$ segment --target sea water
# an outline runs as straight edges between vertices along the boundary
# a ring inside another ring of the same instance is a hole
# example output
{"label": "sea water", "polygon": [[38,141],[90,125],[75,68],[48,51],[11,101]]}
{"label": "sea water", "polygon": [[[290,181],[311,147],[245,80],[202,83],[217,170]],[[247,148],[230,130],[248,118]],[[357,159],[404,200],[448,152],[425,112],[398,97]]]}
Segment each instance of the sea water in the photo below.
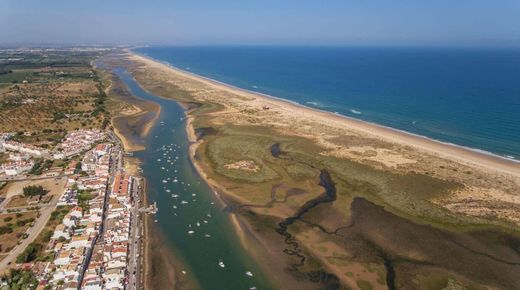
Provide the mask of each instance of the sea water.
{"label": "sea water", "polygon": [[292,47],[144,47],[134,51],[173,65],[178,68],[242,88],[282,98],[311,107],[352,117],[435,139],[441,141],[493,153],[503,157],[520,160],[520,50],[506,49],[444,48]]}

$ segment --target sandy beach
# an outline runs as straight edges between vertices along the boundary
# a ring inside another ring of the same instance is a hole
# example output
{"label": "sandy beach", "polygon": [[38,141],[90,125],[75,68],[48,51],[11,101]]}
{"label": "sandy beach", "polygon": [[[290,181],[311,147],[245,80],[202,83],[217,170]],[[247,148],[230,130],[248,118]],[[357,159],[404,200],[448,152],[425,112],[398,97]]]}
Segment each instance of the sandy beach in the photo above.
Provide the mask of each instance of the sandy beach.
{"label": "sandy beach", "polygon": [[[229,126],[248,129],[255,134],[269,130],[275,139],[285,135],[290,140],[307,140],[310,150],[328,162],[353,162],[375,171],[376,183],[381,174],[391,176],[389,180],[409,176],[429,176],[417,179],[416,196],[410,199],[401,183],[397,188],[404,196],[383,194],[372,200],[392,212],[378,215],[382,220],[373,222],[379,224],[391,219],[395,224],[390,226],[398,236],[395,246],[400,245],[406,253],[406,243],[399,241],[402,237],[413,235],[415,231],[398,232],[407,223],[395,218],[394,214],[414,220],[417,214],[421,223],[428,222],[452,229],[464,229],[466,224],[477,223],[516,229],[520,224],[520,198],[517,189],[520,184],[520,164],[511,160],[462,147],[444,143],[367,122],[313,109],[290,102],[244,90],[186,72],[137,54],[127,53],[124,57],[130,60],[129,70],[144,89],[153,94],[178,101],[186,111],[186,128],[190,143],[190,157],[197,171],[225,202],[240,205],[247,211],[232,216],[232,221],[243,244],[252,251],[257,259],[268,254],[269,258],[260,263],[271,276],[284,272],[279,281],[301,287],[313,287],[295,280],[284,270],[286,266],[295,262],[294,257],[277,254],[286,251],[283,239],[268,230],[257,224],[256,218],[244,218],[248,212],[277,220],[283,219],[307,202],[305,198],[295,197],[291,203],[276,201],[276,188],[281,184],[272,184],[270,203],[265,190],[252,183],[237,192],[244,184],[233,179],[247,172],[254,175],[268,164],[252,156],[253,160],[239,160],[221,164],[208,161],[208,140],[215,140],[214,136],[198,138],[196,129],[206,127],[229,130]],[[356,288],[357,280],[367,280],[379,290],[383,269],[355,259],[353,264],[338,263],[337,259],[351,260],[352,255],[362,250],[350,241],[339,242],[337,238],[346,239],[354,234],[332,238],[301,226],[295,237],[300,245],[298,251],[334,275],[323,279],[332,284],[337,276],[343,284]],[[345,212],[330,211],[318,214],[316,223],[326,232],[344,229],[355,208],[352,202],[352,209]],[[471,267],[462,266],[449,273],[472,272],[463,275],[476,275]],[[312,181],[305,181],[309,193],[321,189]],[[372,236],[373,228],[371,224],[358,230]],[[342,197],[337,205],[348,206],[352,199]],[[200,114],[197,109],[200,104],[209,105],[209,109]],[[368,202],[369,211],[379,212],[378,205]],[[416,229],[423,237],[435,229]],[[383,241],[373,242],[382,248],[393,247]],[[454,255],[455,260],[463,260],[469,257]],[[246,134],[235,141],[251,138]],[[373,274],[367,274],[367,269],[378,270]],[[215,138],[228,138],[226,133]],[[423,194],[430,189],[437,193]],[[331,251],[335,253],[332,257],[326,253]],[[489,266],[497,271],[501,267]],[[502,272],[508,273],[509,269],[503,268]],[[254,169],[242,168],[243,164]],[[299,179],[295,184],[304,184]],[[288,179],[288,184],[295,182]]]}
{"label": "sandy beach", "polygon": [[228,92],[246,98],[248,106],[260,109],[267,107],[271,110],[288,116],[296,121],[312,119],[312,120],[332,127],[343,128],[386,141],[412,147],[443,157],[452,159],[486,169],[493,170],[517,176],[520,176],[520,163],[496,156],[471,150],[466,148],[444,143],[375,124],[310,108],[305,106],[255,93],[192,74],[188,72],[167,65],[137,54],[131,54],[130,59],[143,63],[161,71],[199,82],[213,89]]}

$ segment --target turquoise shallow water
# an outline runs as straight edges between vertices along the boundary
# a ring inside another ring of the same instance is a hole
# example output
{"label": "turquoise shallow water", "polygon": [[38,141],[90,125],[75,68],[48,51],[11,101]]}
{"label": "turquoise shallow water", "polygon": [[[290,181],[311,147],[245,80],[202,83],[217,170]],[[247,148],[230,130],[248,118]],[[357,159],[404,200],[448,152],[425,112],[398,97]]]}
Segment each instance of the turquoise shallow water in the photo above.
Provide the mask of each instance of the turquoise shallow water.
{"label": "turquoise shallow water", "polygon": [[[126,71],[119,69],[115,71],[137,97],[158,103],[162,108],[156,124],[151,130],[146,141],[146,149],[136,155],[142,162],[143,173],[147,181],[148,198],[150,202],[156,201],[158,206],[157,226],[164,235],[165,241],[174,251],[176,258],[181,258],[186,267],[184,271],[198,282],[202,289],[249,289],[253,287],[260,289],[273,289],[268,280],[244,248],[232,226],[229,215],[218,204],[214,194],[201,178],[192,165],[188,153],[188,142],[185,129],[184,110],[175,102],[157,97],[144,91]],[[245,273],[249,271],[253,273],[252,278]],[[221,260],[225,268],[218,265]]]}
{"label": "turquoise shallow water", "polygon": [[520,50],[434,48],[351,48],[297,47],[145,47],[135,51],[185,70],[246,89],[286,99],[308,106],[368,121],[446,142],[494,153],[501,156],[520,160]]}

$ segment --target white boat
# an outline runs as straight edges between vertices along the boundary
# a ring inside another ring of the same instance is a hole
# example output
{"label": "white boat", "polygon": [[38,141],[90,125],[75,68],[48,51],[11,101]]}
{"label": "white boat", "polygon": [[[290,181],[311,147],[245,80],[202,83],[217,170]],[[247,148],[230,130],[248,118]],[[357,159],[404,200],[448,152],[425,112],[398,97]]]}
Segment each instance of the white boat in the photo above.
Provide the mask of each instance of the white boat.
{"label": "white boat", "polygon": [[181,204],[188,204],[188,202],[183,200],[182,202],[181,200]]}
{"label": "white boat", "polygon": [[164,179],[162,181],[163,183],[167,183],[168,181]]}
{"label": "white boat", "polygon": [[199,227],[200,227],[200,223],[198,222],[195,224]]}
{"label": "white boat", "polygon": [[178,181],[176,178],[172,181],[175,183],[179,182]]}
{"label": "white boat", "polygon": [[206,224],[209,222],[206,220],[202,221]]}
{"label": "white boat", "polygon": [[182,274],[186,275],[187,273],[187,272],[183,270],[182,272],[181,270]]}
{"label": "white boat", "polygon": [[246,274],[246,275],[250,277],[253,277],[253,273],[249,271],[248,271],[244,273]]}
{"label": "white boat", "polygon": [[191,234],[190,235],[195,233],[193,232],[195,231],[191,230],[187,232],[189,233],[187,234]]}
{"label": "white boat", "polygon": [[218,265],[222,268],[225,268],[225,263],[224,265],[223,261],[219,260],[219,261]]}
{"label": "white boat", "polygon": [[207,238],[212,237],[208,234],[203,235]]}
{"label": "white boat", "polygon": [[175,205],[173,205],[173,209],[177,209],[177,206]]}

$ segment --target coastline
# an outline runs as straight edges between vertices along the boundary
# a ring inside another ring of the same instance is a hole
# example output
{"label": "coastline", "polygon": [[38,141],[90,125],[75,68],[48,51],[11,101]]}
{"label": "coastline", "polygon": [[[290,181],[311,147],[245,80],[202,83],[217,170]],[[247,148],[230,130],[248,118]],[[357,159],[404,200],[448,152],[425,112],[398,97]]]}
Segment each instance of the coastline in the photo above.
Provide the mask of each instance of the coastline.
{"label": "coastline", "polygon": [[271,105],[280,107],[290,113],[296,114],[300,114],[306,117],[313,117],[326,123],[332,123],[337,126],[345,126],[362,134],[377,138],[381,140],[415,148],[437,156],[455,160],[461,163],[472,166],[476,166],[482,169],[489,169],[520,177],[520,161],[511,159],[488,152],[462,146],[450,143],[446,143],[423,136],[365,121],[327,111],[312,108],[295,102],[263,94],[240,88],[227,84],[177,68],[168,63],[157,60],[145,55],[130,51],[130,58],[134,57],[152,66],[170,70],[174,73],[186,78],[192,79],[213,87],[240,95],[244,97],[254,98],[268,106]]}
{"label": "coastline", "polygon": [[[434,158],[441,159],[463,165],[481,169],[479,173],[488,172],[493,176],[497,176],[496,173],[504,173],[509,176],[519,176],[517,170],[516,163],[466,149],[438,142],[380,126],[326,112],[318,111],[314,109],[284,101],[246,92],[242,90],[237,91],[233,88],[206,80],[202,80],[195,76],[190,76],[189,80],[205,84],[204,89],[220,92],[227,99],[232,93],[235,98],[229,101],[243,104],[243,106],[227,107],[230,103],[223,103],[225,109],[217,112],[216,115],[231,112],[246,108],[258,108],[259,114],[282,114],[291,116],[283,120],[289,122],[293,121],[302,126],[307,123],[297,123],[304,118],[313,119],[314,122],[322,122],[327,126],[335,128],[346,128],[359,134],[351,136],[368,136],[372,139],[376,139],[400,145],[408,151],[413,149],[418,154],[427,153]],[[138,82],[141,87],[154,95],[180,103],[185,110],[186,122],[186,131],[190,142],[189,155],[191,162],[199,174],[211,188],[223,194],[218,199],[225,204],[241,203],[245,199],[241,196],[228,191],[225,186],[221,186],[217,180],[213,180],[208,176],[212,171],[205,172],[205,166],[196,155],[197,150],[205,139],[197,140],[195,133],[193,121],[197,115],[190,114],[189,102],[185,102],[175,99],[175,94],[164,95],[148,90],[147,83]],[[255,221],[245,216],[235,215],[236,219],[232,217],[232,223],[242,242],[245,235],[249,232],[254,234],[251,240],[246,237],[247,243],[241,242],[249,249],[253,248],[252,253],[266,273],[270,273],[274,276],[287,274],[280,272],[278,267],[283,264],[274,262],[286,258],[275,255],[270,256],[270,260],[256,254],[255,249],[263,249],[272,254],[279,245],[265,237],[263,233],[257,233],[254,225]],[[145,71],[157,73],[160,77],[155,80],[166,81],[177,78],[183,80],[188,77],[182,72],[148,59],[144,64],[141,56],[132,55],[128,58],[139,57],[133,60],[147,69]],[[325,267],[339,276],[345,273],[334,271],[334,267],[328,268],[332,265],[323,261]],[[201,102],[223,101],[221,99],[205,99],[198,94]],[[320,252],[315,249],[308,248],[315,255],[319,256]],[[268,110],[261,111],[263,106],[269,106]],[[179,88],[190,92],[189,87]],[[520,184],[516,178],[516,184]],[[350,278],[344,278],[343,282]],[[263,251],[264,257],[267,252]],[[133,75],[137,82],[137,77]]]}
{"label": "coastline", "polygon": [[249,89],[243,88],[214,79],[191,72],[178,67],[166,61],[162,61],[154,58],[148,55],[136,52],[134,49],[140,47],[136,47],[126,51],[130,53],[150,60],[151,61],[162,64],[172,69],[195,78],[196,79],[202,79],[220,85],[227,87],[231,89],[244,92],[250,94],[257,95],[276,100],[290,104],[317,112],[321,112],[334,115],[354,121],[356,121],[406,134],[449,146],[453,146],[485,155],[488,155],[495,158],[502,159],[520,164],[520,160],[508,155],[502,155],[481,149],[457,144],[451,142],[438,140],[424,135],[409,132],[405,130],[399,129],[368,121],[356,118],[352,116],[344,115],[339,113],[305,105],[305,104],[260,92]]}

